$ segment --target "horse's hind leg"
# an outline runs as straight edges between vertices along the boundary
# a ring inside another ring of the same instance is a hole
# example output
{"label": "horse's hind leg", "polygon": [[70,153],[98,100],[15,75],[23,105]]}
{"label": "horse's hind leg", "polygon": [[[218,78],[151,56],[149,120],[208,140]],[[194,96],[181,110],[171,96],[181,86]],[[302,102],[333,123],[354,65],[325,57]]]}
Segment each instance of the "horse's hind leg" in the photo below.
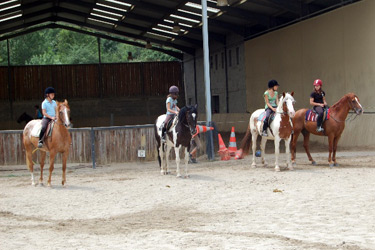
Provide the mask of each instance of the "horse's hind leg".
{"label": "horse's hind leg", "polygon": [[339,137],[335,137],[333,143],[333,152],[332,159],[334,163],[334,166],[338,166],[339,165],[336,160],[336,154],[338,142],[341,136],[341,134]]}
{"label": "horse's hind leg", "polygon": [[255,157],[257,142],[257,137],[258,137],[256,132],[253,132],[252,135],[252,151],[253,155],[252,164],[251,166],[254,168],[256,168],[256,162]]}
{"label": "horse's hind leg", "polygon": [[25,146],[26,150],[26,160],[27,166],[31,174],[31,183],[32,181],[31,185],[35,186],[36,185],[35,183],[33,171],[33,167],[32,154],[32,147],[28,146]]}
{"label": "horse's hind leg", "polygon": [[46,156],[46,152],[44,151],[40,151],[41,156],[40,163],[40,172],[39,185],[43,185],[43,172],[45,161]]}
{"label": "horse's hind leg", "polygon": [[274,140],[275,150],[275,171],[279,172],[280,171],[279,162],[279,158],[280,148],[279,150],[280,144],[280,140],[281,140],[279,136],[276,136]]}
{"label": "horse's hind leg", "polygon": [[304,129],[303,131],[302,129],[302,133],[304,137],[304,140],[303,144],[304,148],[309,160],[314,165],[316,165],[316,163],[313,159],[310,153],[309,148],[309,142],[310,132],[308,132],[308,131]]}
{"label": "horse's hind leg", "polygon": [[62,186],[64,186],[65,188],[66,182],[66,174],[67,160],[69,152],[65,152],[63,153],[62,154]]}

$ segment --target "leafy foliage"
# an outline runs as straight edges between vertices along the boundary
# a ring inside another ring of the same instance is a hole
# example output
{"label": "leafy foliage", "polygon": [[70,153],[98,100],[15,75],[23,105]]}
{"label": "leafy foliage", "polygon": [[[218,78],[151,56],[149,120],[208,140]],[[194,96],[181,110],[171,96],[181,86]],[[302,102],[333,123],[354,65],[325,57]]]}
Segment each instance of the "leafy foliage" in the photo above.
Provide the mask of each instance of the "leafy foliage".
{"label": "leafy foliage", "polygon": [[[98,63],[98,42],[96,37],[75,32],[63,29],[46,29],[14,38],[9,40],[10,46],[10,59],[12,65],[34,65],[57,64],[79,64]],[[128,62],[128,52],[131,52],[134,59],[132,61],[136,62],[149,61],[173,61],[178,59],[163,53],[126,44],[104,39],[100,39],[101,49],[101,62],[105,63]],[[7,65],[7,41],[0,41],[0,65]]]}

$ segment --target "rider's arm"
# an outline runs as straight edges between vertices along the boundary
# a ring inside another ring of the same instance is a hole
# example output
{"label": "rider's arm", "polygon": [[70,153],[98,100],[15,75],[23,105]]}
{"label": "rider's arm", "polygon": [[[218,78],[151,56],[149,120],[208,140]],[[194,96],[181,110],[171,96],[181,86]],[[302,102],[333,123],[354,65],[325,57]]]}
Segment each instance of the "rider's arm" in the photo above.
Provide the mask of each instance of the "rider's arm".
{"label": "rider's arm", "polygon": [[323,97],[324,106],[327,106],[327,103],[325,99],[325,96],[323,96]]}
{"label": "rider's arm", "polygon": [[51,116],[47,114],[46,109],[42,109],[42,112],[44,116],[52,120],[54,120],[54,117],[51,117]]}
{"label": "rider's arm", "polygon": [[172,113],[177,114],[178,114],[178,111],[176,111],[172,109],[171,108],[171,104],[169,101],[167,104],[167,110]]}
{"label": "rider's arm", "polygon": [[310,100],[310,105],[315,106],[317,106],[324,107],[326,104],[324,97],[323,96],[324,104],[320,103],[318,103],[314,102],[314,98],[311,97]]}

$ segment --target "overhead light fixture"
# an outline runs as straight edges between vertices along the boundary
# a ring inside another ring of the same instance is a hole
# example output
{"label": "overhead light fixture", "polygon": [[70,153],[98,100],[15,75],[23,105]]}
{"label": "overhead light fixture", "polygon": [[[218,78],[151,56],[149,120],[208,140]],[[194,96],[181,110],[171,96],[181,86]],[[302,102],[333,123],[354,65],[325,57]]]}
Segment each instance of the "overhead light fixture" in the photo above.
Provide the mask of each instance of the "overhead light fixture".
{"label": "overhead light fixture", "polygon": [[228,1],[226,0],[217,0],[217,6],[223,7],[224,6],[228,6]]}
{"label": "overhead light fixture", "polygon": [[134,60],[133,59],[132,52],[128,52],[128,59],[127,57],[128,61]]}
{"label": "overhead light fixture", "polygon": [[179,33],[180,31],[180,27],[177,21],[175,21],[174,24],[172,31],[176,33]]}
{"label": "overhead light fixture", "polygon": [[148,49],[152,48],[152,46],[149,40],[147,40],[147,42],[145,46],[146,49]]}

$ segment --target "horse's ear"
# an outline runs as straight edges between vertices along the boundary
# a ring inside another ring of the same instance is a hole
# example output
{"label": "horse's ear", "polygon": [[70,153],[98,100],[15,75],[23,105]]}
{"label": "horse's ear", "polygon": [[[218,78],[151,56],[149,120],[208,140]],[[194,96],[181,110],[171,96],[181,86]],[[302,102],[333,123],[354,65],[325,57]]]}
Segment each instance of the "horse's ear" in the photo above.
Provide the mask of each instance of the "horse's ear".
{"label": "horse's ear", "polygon": [[282,93],[284,94],[282,94],[285,99],[285,92]]}
{"label": "horse's ear", "polygon": [[64,103],[65,104],[66,104],[67,106],[68,102],[65,98]]}
{"label": "horse's ear", "polygon": [[294,95],[294,91],[292,91],[291,94],[292,97]]}

